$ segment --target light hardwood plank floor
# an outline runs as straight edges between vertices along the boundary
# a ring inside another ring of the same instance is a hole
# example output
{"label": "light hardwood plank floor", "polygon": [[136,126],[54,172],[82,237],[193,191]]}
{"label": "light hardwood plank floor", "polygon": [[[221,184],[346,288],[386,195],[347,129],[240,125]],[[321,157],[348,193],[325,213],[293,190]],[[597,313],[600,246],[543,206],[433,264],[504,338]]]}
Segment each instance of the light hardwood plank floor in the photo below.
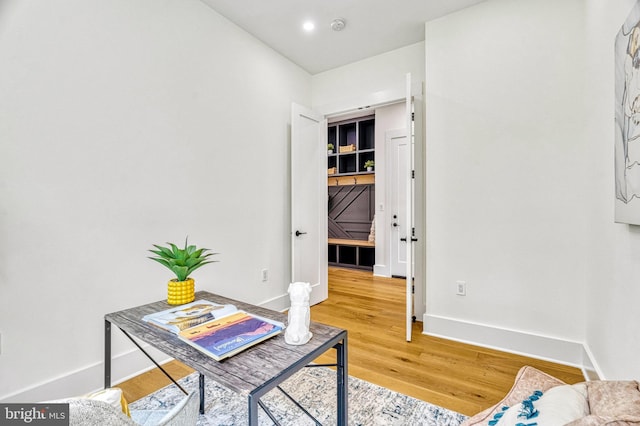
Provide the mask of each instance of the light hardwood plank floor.
{"label": "light hardwood plank floor", "polygon": [[[412,342],[406,342],[404,326],[404,280],[376,277],[370,272],[339,268],[329,268],[329,299],[311,308],[311,319],[348,330],[349,375],[467,415],[472,415],[498,402],[511,387],[517,371],[524,365],[531,365],[557,377],[568,383],[576,383],[584,380],[580,370],[572,367],[423,335],[421,322],[414,323]],[[127,401],[133,401],[170,383],[158,370],[154,369],[118,385],[124,390]],[[176,377],[182,377],[193,371],[179,362],[174,361],[166,365]],[[335,360],[333,350],[318,359],[318,362],[331,362]]]}

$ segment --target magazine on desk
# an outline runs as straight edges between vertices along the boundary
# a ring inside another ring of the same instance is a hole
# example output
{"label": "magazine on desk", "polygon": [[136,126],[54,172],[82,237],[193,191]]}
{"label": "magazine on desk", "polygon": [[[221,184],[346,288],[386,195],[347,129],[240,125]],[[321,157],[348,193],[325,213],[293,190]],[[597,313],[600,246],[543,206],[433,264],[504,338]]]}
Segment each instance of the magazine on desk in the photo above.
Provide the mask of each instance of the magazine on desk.
{"label": "magazine on desk", "polygon": [[240,310],[233,305],[220,305],[202,299],[188,304],[144,316],[143,320],[176,334],[179,338],[200,351],[218,361],[229,357],[282,332],[285,324]]}
{"label": "magazine on desk", "polygon": [[214,303],[206,300],[198,300],[193,302],[175,307],[162,311],[144,316],[143,320],[159,327],[177,334],[182,330],[228,315],[237,311],[236,306],[229,304],[223,305]]}
{"label": "magazine on desk", "polygon": [[242,311],[237,311],[234,313],[181,331],[178,336],[184,341],[200,351],[219,361],[234,355],[246,349],[278,334],[284,329],[284,324],[262,317]]}

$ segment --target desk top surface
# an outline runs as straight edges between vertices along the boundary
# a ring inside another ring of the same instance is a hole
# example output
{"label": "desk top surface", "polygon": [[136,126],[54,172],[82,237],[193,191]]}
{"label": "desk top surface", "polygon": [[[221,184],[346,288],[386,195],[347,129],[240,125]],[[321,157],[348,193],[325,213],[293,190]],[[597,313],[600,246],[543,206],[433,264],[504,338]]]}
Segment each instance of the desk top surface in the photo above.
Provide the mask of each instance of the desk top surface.
{"label": "desk top surface", "polygon": [[[341,329],[315,322],[310,322],[310,330],[314,335],[306,345],[296,346],[286,344],[282,333],[229,358],[218,362],[180,340],[175,334],[161,329],[142,320],[142,316],[172,308],[164,300],[104,315],[105,319],[128,333],[196,370],[230,390],[246,395],[284,375],[288,376],[309,363],[339,342],[346,342],[347,331]],[[203,291],[198,291],[195,296],[195,300],[207,300],[221,304],[232,304],[242,310],[286,323],[287,315],[282,313]]]}

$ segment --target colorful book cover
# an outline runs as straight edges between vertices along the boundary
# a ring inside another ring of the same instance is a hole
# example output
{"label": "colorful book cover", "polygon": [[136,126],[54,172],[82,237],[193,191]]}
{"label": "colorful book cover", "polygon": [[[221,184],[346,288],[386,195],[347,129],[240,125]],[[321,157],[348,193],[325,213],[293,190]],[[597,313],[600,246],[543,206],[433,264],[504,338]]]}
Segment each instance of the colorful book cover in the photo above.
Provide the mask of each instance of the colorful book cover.
{"label": "colorful book cover", "polygon": [[278,334],[283,330],[284,324],[241,311],[179,332],[180,338],[202,352],[210,356],[218,361],[236,354],[243,350]]}
{"label": "colorful book cover", "polygon": [[205,300],[199,300],[187,304],[171,308],[167,310],[143,316],[143,320],[159,327],[176,333],[189,328],[230,314],[237,311],[235,305],[224,305],[218,304]]}

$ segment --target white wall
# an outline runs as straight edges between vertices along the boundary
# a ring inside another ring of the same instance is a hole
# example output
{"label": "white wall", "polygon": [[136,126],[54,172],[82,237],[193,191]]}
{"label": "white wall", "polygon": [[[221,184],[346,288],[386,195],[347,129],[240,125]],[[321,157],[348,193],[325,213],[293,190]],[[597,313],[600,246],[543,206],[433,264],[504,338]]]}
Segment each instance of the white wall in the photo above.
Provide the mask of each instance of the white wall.
{"label": "white wall", "polygon": [[[587,159],[584,155],[582,120],[585,112],[581,102],[584,76],[580,66],[584,61],[582,10],[581,0],[554,1],[494,0],[426,24],[427,250],[427,311],[429,315],[573,341],[584,341],[586,312],[585,278],[586,228],[584,201],[588,195]],[[467,296],[457,296],[455,289],[456,280],[467,281]],[[431,327],[431,321],[425,320],[425,327]]]}
{"label": "white wall", "polygon": [[588,294],[587,305],[587,345],[603,375],[609,379],[640,379],[640,365],[637,360],[640,352],[640,310],[637,305],[640,298],[640,227],[613,223],[614,187],[613,181],[614,171],[613,147],[614,123],[614,104],[613,45],[616,34],[636,1],[630,0],[605,1],[601,0],[586,0],[585,4],[586,44],[588,48],[585,66],[586,79],[583,100],[586,107],[586,115],[583,124],[585,128],[585,141],[592,178],[590,205],[586,211],[588,224],[587,283]]}
{"label": "white wall", "polygon": [[[205,266],[194,274],[197,288],[276,308],[286,307],[289,276],[289,128],[291,101],[311,104],[311,76],[221,17],[197,0],[142,0],[136,1],[58,0],[46,1],[6,1],[0,9],[0,238],[0,400],[36,400],[85,392],[102,386],[103,314],[164,298],[171,273],[146,257],[152,243],[188,241],[217,251],[219,263]],[[116,366],[115,380],[150,363],[133,356],[132,346],[116,335],[113,351],[123,368]],[[260,269],[269,268],[270,282],[261,283]]]}
{"label": "white wall", "polygon": [[[633,227],[613,224],[613,40],[633,1],[529,0],[491,0],[426,25],[427,233],[427,311],[424,328],[429,332],[580,364],[579,347],[585,344],[600,375],[606,377],[640,377],[640,367],[632,360],[640,347],[637,337],[639,315],[633,305],[640,295],[640,289],[632,278],[637,275],[640,252],[640,233]],[[455,296],[455,280],[467,280],[467,297]]]}
{"label": "white wall", "polygon": [[424,77],[424,43],[420,42],[405,47],[331,70],[312,76],[313,86],[312,92],[313,108],[324,114],[331,114],[340,113],[362,107],[404,99],[405,95],[405,75],[410,72],[413,76],[414,92],[421,93],[421,87]]}

